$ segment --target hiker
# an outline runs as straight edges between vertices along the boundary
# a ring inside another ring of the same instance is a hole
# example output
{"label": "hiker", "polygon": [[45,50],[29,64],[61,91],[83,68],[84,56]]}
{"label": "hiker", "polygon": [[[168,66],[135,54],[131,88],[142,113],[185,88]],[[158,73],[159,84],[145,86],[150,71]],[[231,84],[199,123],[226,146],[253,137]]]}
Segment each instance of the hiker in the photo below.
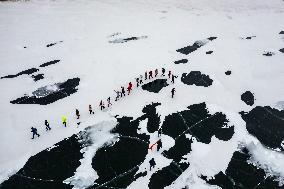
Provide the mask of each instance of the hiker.
{"label": "hiker", "polygon": [[131,89],[132,91],[132,83],[130,81],[129,84],[127,88],[128,94],[129,96]]}
{"label": "hiker", "polygon": [[159,151],[162,147],[162,142],[160,138],[157,142],[157,151]]}
{"label": "hiker", "polygon": [[149,79],[152,78],[153,78],[153,74],[152,71],[149,71]]}
{"label": "hiker", "polygon": [[174,87],[171,91],[172,97],[173,98],[175,93],[175,89]]}
{"label": "hiker", "polygon": [[31,127],[31,131],[33,135],[32,139],[34,139],[34,137],[36,134],[39,138],[41,136],[37,133],[37,129],[33,127]]}
{"label": "hiker", "polygon": [[65,120],[67,120],[65,116],[63,116],[61,117],[62,123],[66,128],[67,124],[67,121]]}
{"label": "hiker", "polygon": [[80,114],[78,109],[76,109],[76,114],[78,120],[80,118]]}
{"label": "hiker", "polygon": [[107,102],[108,102],[108,106],[109,108],[112,104],[111,101],[111,97],[108,97]]}
{"label": "hiker", "polygon": [[121,87],[121,97],[124,96],[125,96],[125,91],[124,87]]}
{"label": "hiker", "polygon": [[105,107],[103,101],[101,100],[99,105],[101,109],[101,110],[105,109]]}
{"label": "hiker", "polygon": [[171,71],[169,71],[168,74],[169,80],[171,77]]}
{"label": "hiker", "polygon": [[158,73],[158,69],[155,69],[155,77],[157,77]]}
{"label": "hiker", "polygon": [[153,158],[149,161],[150,165],[150,172],[152,167],[153,168],[154,168],[156,164],[154,158]]}
{"label": "hiker", "polygon": [[145,73],[145,79],[146,81],[148,76],[147,75],[147,70]]}
{"label": "hiker", "polygon": [[162,128],[159,128],[158,131],[158,137],[160,137],[162,133]]}
{"label": "hiker", "polygon": [[137,87],[139,87],[139,78],[140,77],[136,78]]}
{"label": "hiker", "polygon": [[140,75],[140,82],[139,80],[140,86],[143,82],[143,77],[144,76]]}
{"label": "hiker", "polygon": [[116,98],[115,101],[118,101],[120,97],[120,95],[121,95],[119,91],[116,91],[114,90],[116,94]]}
{"label": "hiker", "polygon": [[89,112],[90,114],[94,114],[93,109],[92,111],[92,107],[93,106],[89,105]]}
{"label": "hiker", "polygon": [[162,68],[162,76],[165,76],[165,68]]}
{"label": "hiker", "polygon": [[178,77],[172,74],[172,77],[171,82],[174,83],[175,79],[176,78]]}
{"label": "hiker", "polygon": [[46,119],[45,121],[46,131],[51,130],[50,125],[49,127],[49,123]]}

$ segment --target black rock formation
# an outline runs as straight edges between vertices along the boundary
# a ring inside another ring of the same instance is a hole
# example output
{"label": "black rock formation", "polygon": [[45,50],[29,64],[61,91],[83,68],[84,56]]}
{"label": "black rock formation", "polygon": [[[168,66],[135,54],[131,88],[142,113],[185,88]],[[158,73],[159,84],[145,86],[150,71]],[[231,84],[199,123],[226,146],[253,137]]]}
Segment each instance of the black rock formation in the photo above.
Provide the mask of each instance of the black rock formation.
{"label": "black rock formation", "polygon": [[229,70],[224,73],[227,75],[231,75],[231,71]]}
{"label": "black rock formation", "polygon": [[188,63],[188,60],[186,59],[180,59],[182,60],[178,60],[173,63],[177,64],[183,64]]}
{"label": "black rock formation", "polygon": [[161,89],[167,86],[168,86],[168,84],[166,79],[157,79],[153,81],[146,84],[142,85],[142,89],[145,90],[149,91],[150,92],[159,93]]}
{"label": "black rock formation", "polygon": [[109,41],[109,43],[126,43],[126,42],[135,40],[144,39],[148,37],[146,36],[141,36],[139,37],[134,37],[124,38],[120,38],[113,40]]}
{"label": "black rock formation", "polygon": [[243,119],[246,123],[246,127],[249,133],[254,136],[263,144],[268,147],[272,149],[279,149],[282,151],[284,151],[283,145],[281,145],[284,140],[284,110],[280,111],[276,109],[274,109],[268,106],[263,107],[257,106],[249,112],[248,113],[244,112],[240,112]]}
{"label": "black rock formation", "polygon": [[79,85],[80,79],[78,78],[73,78],[61,83],[54,84],[52,87],[48,86],[47,86],[40,88],[32,93],[33,95],[34,96],[30,96],[26,95],[10,102],[10,103],[15,104],[35,104],[46,105],[54,102],[58,100],[66,97],[69,96],[74,93],[78,91],[77,86]]}
{"label": "black rock formation", "polygon": [[265,56],[272,56],[276,53],[270,52],[266,52],[262,54]]}
{"label": "black rock formation", "polygon": [[281,53],[284,53],[284,48],[283,48],[279,50]]}
{"label": "black rock formation", "polygon": [[214,52],[212,51],[207,51],[206,54],[212,54]]}
{"label": "black rock formation", "polygon": [[183,54],[187,55],[195,51],[206,44],[208,41],[212,41],[218,38],[216,37],[210,37],[205,40],[200,40],[193,43],[195,44],[187,46],[177,50],[176,51]]}
{"label": "black rock formation", "polygon": [[39,67],[45,67],[50,65],[55,64],[61,61],[59,60],[54,60],[47,62],[40,65]]}
{"label": "black rock formation", "polygon": [[34,73],[40,70],[36,69],[37,68],[31,68],[26,70],[25,70],[18,73],[14,75],[9,75],[1,77],[0,79],[9,78],[13,78],[17,77],[21,75],[29,75]]}
{"label": "black rock formation", "polygon": [[278,34],[284,34],[284,31],[282,31]]}
{"label": "black rock formation", "polygon": [[203,74],[199,71],[191,71],[191,72],[187,74],[188,73],[183,73],[182,76],[181,80],[184,84],[191,85],[202,86],[207,87],[211,85],[212,85],[213,80],[207,75]]}
{"label": "black rock formation", "polygon": [[44,74],[38,74],[36,75],[32,75],[32,78],[35,80],[33,81],[38,81],[39,80],[44,79]]}
{"label": "black rock formation", "polygon": [[241,95],[241,100],[247,104],[247,105],[252,106],[254,103],[254,97],[253,93],[249,92],[251,91],[247,91]]}

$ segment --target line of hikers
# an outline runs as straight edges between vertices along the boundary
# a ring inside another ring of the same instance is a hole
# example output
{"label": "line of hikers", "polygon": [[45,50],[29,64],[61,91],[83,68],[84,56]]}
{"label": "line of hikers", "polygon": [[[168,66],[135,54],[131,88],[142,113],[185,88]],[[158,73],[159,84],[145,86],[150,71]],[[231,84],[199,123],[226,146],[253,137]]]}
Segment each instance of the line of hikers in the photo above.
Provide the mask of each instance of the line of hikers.
{"label": "line of hikers", "polygon": [[[126,92],[124,86],[121,86],[121,91],[118,91],[114,90],[116,94],[115,101],[117,101],[121,98],[125,96],[126,96]],[[153,79],[153,71],[149,71],[148,73],[146,70],[144,80]],[[143,77],[141,74],[140,76],[136,78],[136,86],[138,87],[143,84]],[[171,71],[168,71],[168,78],[171,79],[171,82],[174,83],[177,76],[173,75]],[[33,140],[35,136],[40,136],[38,133],[37,129],[33,127],[31,127],[32,137]],[[129,93],[133,90],[133,86],[132,82],[129,82],[127,88],[126,87],[129,96],[131,94]],[[67,127],[67,118],[64,116],[61,117],[62,124],[66,127]],[[102,99],[99,104],[100,110],[104,110],[106,108],[104,103]],[[107,107],[108,107],[112,106],[111,99],[111,97],[108,97],[107,100]],[[50,129],[49,123],[46,119],[45,122],[46,131],[52,130]],[[76,109],[75,113],[77,117],[77,119],[80,119],[80,113],[78,109]],[[89,114],[93,114],[95,113],[93,110],[91,105],[89,105]],[[174,98],[175,92],[175,88],[172,88],[171,93],[171,97]],[[162,68],[161,71],[162,72],[161,76],[165,76],[165,72],[166,72],[165,68]],[[155,74],[154,77],[157,77],[159,72],[158,69],[155,69],[154,74]]]}

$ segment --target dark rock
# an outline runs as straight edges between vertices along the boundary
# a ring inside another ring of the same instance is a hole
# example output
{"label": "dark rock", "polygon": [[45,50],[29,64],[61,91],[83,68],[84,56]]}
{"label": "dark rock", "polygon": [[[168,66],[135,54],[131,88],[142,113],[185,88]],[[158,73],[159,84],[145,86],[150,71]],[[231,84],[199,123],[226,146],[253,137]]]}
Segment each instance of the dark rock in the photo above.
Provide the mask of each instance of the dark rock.
{"label": "dark rock", "polygon": [[126,42],[135,40],[144,39],[148,37],[146,36],[141,36],[139,37],[134,37],[124,38],[120,38],[113,40],[109,41],[109,43],[126,43]]}
{"label": "dark rock", "polygon": [[177,61],[173,62],[176,64],[184,64],[188,62],[188,60],[186,59],[182,59]]}
{"label": "dark rock", "polygon": [[51,43],[46,45],[46,47],[50,47],[55,45],[59,43],[62,43],[64,41],[58,41],[60,42]]}
{"label": "dark rock", "polygon": [[21,75],[29,75],[34,73],[40,70],[36,69],[37,68],[31,68],[26,70],[25,70],[14,75],[10,75],[2,77],[0,79],[9,78],[13,78],[17,77]]}
{"label": "dark rock", "polygon": [[262,54],[265,56],[272,56],[276,53],[270,52],[266,52]]}
{"label": "dark rock", "polygon": [[80,151],[82,147],[79,141],[79,135],[74,135],[56,144],[54,148],[45,150],[30,158],[23,168],[21,169],[7,180],[0,184],[0,189],[46,189],[55,188],[70,189],[73,187],[63,183],[64,180],[72,176],[80,164],[79,160],[83,157]]}
{"label": "dark rock", "polygon": [[247,162],[250,158],[250,156],[246,150],[239,152],[238,151],[234,153],[232,158],[225,172],[225,175],[223,172],[219,172],[213,179],[209,179],[204,176],[200,177],[207,182],[207,183],[212,185],[216,185],[222,188],[262,188],[260,189],[272,188],[279,189],[284,187],[280,185],[279,187],[278,182],[274,181],[274,177],[267,177],[264,171],[265,170],[260,169],[253,165]]}
{"label": "dark rock", "polygon": [[245,39],[249,40],[256,37],[257,36],[249,36],[245,38]]}
{"label": "dark rock", "polygon": [[34,81],[38,81],[39,80],[44,79],[44,74],[38,74],[36,75],[32,75],[32,76],[34,80]]}
{"label": "dark rock", "polygon": [[[177,52],[187,55],[195,51],[206,44],[208,41],[205,40],[201,41],[200,40],[193,43],[195,44],[191,45],[190,45],[186,47],[184,47],[180,49],[176,50]],[[218,38],[216,37],[210,37],[208,38],[207,39],[207,40],[212,41]]]}
{"label": "dark rock", "polygon": [[59,60],[52,60],[54,61],[50,61],[42,64],[38,67],[45,67],[50,65],[55,64],[61,61]]}
{"label": "dark rock", "polygon": [[61,83],[54,84],[52,87],[48,86],[43,87],[38,89],[32,93],[34,95],[32,96],[24,96],[10,102],[10,103],[15,104],[35,104],[46,105],[54,102],[58,100],[66,97],[69,96],[74,93],[78,91],[77,86],[79,85],[80,79],[78,78],[73,78]]}
{"label": "dark rock", "polygon": [[229,70],[224,73],[227,75],[231,75],[231,70],[230,72]]}
{"label": "dark rock", "polygon": [[278,34],[284,34],[284,31],[282,31]]}
{"label": "dark rock", "polygon": [[183,171],[181,169],[177,164],[173,163],[170,164],[170,165],[159,170],[151,176],[150,181],[148,185],[149,189],[162,189],[167,186],[168,186],[174,181],[178,178],[178,176],[182,174]]}
{"label": "dark rock", "polygon": [[207,51],[206,54],[212,54],[214,52],[212,51]]}
{"label": "dark rock", "polygon": [[23,48],[27,48],[25,45]]}
{"label": "dark rock", "polygon": [[159,93],[161,89],[167,86],[168,86],[168,84],[166,79],[157,79],[153,81],[146,84],[142,85],[142,89],[145,90],[149,91],[150,92]]}
{"label": "dark rock", "polygon": [[159,116],[156,110],[156,107],[162,104],[160,103],[153,103],[148,105],[143,108],[142,112],[145,113],[144,115],[137,119],[140,121],[143,120],[148,119],[147,126],[147,130],[149,133],[153,133],[157,131],[159,129],[160,121],[160,114]]}
{"label": "dark rock", "polygon": [[246,123],[246,127],[249,133],[257,138],[261,143],[270,148],[275,149],[279,149],[284,152],[284,148],[281,144],[283,140],[284,142],[284,110],[279,111],[268,106],[263,107],[257,106],[249,112],[248,113],[242,112],[241,113],[243,119]]}
{"label": "dark rock", "polygon": [[281,53],[284,53],[284,48],[283,48],[279,50]]}
{"label": "dark rock", "polygon": [[241,95],[241,100],[247,104],[248,105],[252,106],[254,103],[254,97],[253,93],[249,92],[251,91],[247,91]]}
{"label": "dark rock", "polygon": [[212,85],[213,80],[207,75],[203,74],[202,75],[200,71],[192,71],[188,74],[184,73],[183,72],[181,80],[184,84],[191,85],[202,86],[207,87],[211,85]]}

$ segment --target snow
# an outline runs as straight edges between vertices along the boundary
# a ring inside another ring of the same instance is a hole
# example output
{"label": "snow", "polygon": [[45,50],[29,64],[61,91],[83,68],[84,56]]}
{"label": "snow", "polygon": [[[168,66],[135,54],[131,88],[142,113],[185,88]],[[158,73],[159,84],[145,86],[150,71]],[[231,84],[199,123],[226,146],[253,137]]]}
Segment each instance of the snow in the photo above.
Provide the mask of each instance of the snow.
{"label": "snow", "polygon": [[[103,134],[102,138],[86,149],[80,166],[74,176],[67,181],[73,183],[75,188],[83,188],[93,183],[88,174],[95,176],[95,171],[90,169],[90,158],[105,141],[112,140],[112,136],[106,130],[96,133],[96,129],[104,121],[115,121],[114,116],[119,115],[138,117],[145,104],[159,101],[163,105],[156,107],[162,121],[166,115],[186,109],[191,104],[206,102],[211,112],[222,110],[235,127],[236,136],[226,143],[214,138],[208,146],[194,141],[192,154],[187,156],[193,163],[172,186],[188,185],[192,188],[210,188],[207,184],[197,176],[202,173],[211,176],[225,168],[239,142],[249,143],[256,140],[248,135],[244,123],[237,112],[251,110],[254,106],[248,107],[240,99],[240,95],[247,90],[253,91],[256,98],[255,105],[273,105],[283,101],[284,91],[282,85],[284,81],[284,69],[283,54],[277,51],[284,46],[283,40],[278,33],[284,28],[284,2],[279,0],[268,1],[258,0],[251,1],[243,0],[179,0],[152,1],[148,0],[124,1],[107,0],[85,1],[35,1],[0,2],[0,76],[14,74],[33,67],[38,68],[40,73],[44,73],[45,78],[35,83],[30,76],[25,75],[12,79],[0,79],[0,118],[1,122],[0,133],[0,183],[21,168],[30,157],[89,126],[95,125],[94,135]],[[98,111],[98,105],[101,99],[106,100],[108,96],[115,97],[114,91],[131,81],[146,71],[164,67],[172,70],[174,74],[179,76],[174,85],[162,89],[159,94],[150,93],[136,88],[131,95],[115,104],[105,112]],[[56,90],[55,84],[76,77],[81,79],[77,93],[46,106],[10,104],[10,101],[45,86],[51,86],[50,90]],[[184,85],[179,81],[181,74],[191,71],[200,71],[213,79],[213,84],[208,88]],[[284,176],[280,168],[283,155],[276,152],[267,151],[280,157],[279,165],[268,163],[277,159],[257,159],[265,150],[258,145],[251,149],[258,166],[264,166],[273,173]],[[175,51],[176,50],[212,36],[217,36],[216,40],[209,42],[196,51],[186,56]],[[159,153],[149,152],[144,162],[140,165],[139,170],[144,170],[152,157],[158,160],[155,171],[169,164],[170,160],[166,159]],[[131,184],[128,188],[134,188],[142,183],[145,188],[153,171]],[[140,40],[114,44],[108,42],[135,36],[148,36]],[[41,137],[30,141],[31,135],[30,130],[32,126],[37,127]],[[43,68],[39,68],[40,64],[56,59],[61,61],[57,64]],[[166,149],[173,145],[173,141],[163,134],[162,139]],[[80,109],[82,123],[78,127],[74,108]],[[172,62],[182,58],[190,59],[188,64],[176,65]],[[96,115],[88,115],[88,104],[95,106]],[[45,133],[44,122],[45,118],[49,121],[52,130]],[[60,121],[62,115],[67,116],[67,128],[63,127]],[[177,92],[174,99],[170,99],[170,91],[174,86]],[[262,55],[264,51],[276,52],[274,56],[266,57]],[[240,37],[256,35],[253,40],[241,40]],[[211,56],[205,55],[207,50],[215,50]],[[223,73],[228,70],[233,71],[229,77]],[[62,42],[47,48],[46,44]],[[151,142],[156,140],[155,133],[151,135]],[[227,149],[220,153],[219,148]]]}

